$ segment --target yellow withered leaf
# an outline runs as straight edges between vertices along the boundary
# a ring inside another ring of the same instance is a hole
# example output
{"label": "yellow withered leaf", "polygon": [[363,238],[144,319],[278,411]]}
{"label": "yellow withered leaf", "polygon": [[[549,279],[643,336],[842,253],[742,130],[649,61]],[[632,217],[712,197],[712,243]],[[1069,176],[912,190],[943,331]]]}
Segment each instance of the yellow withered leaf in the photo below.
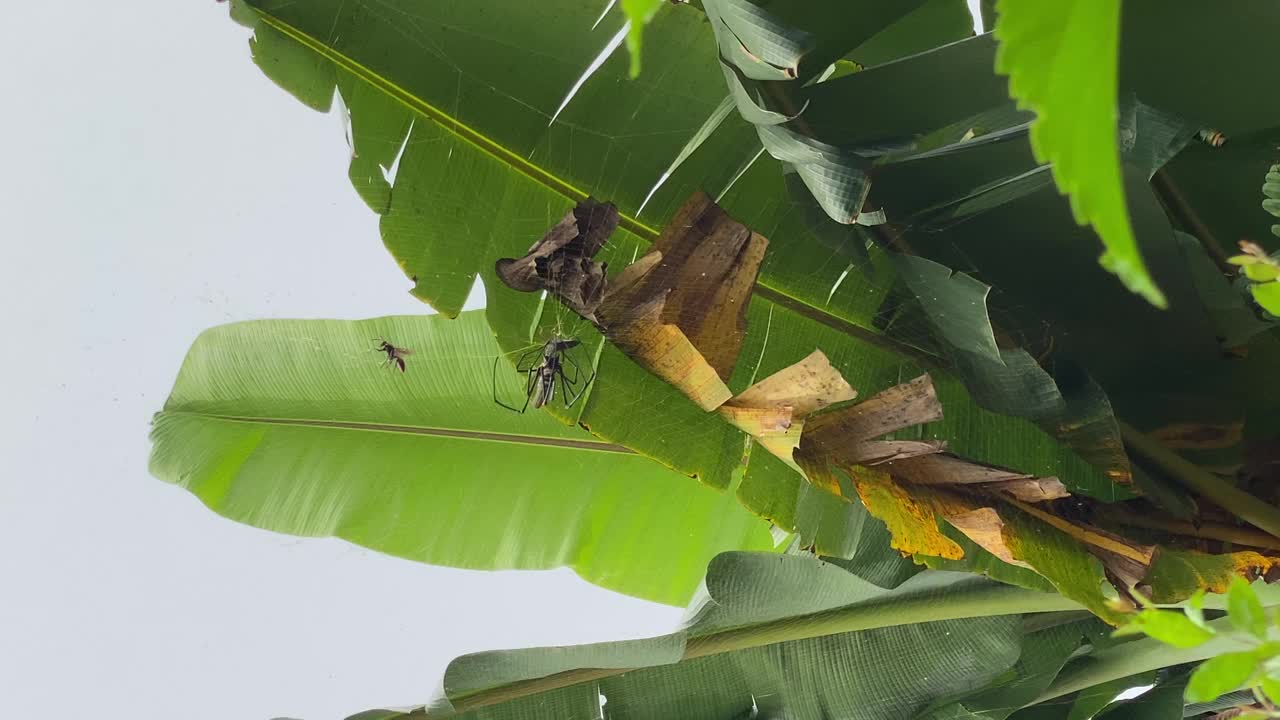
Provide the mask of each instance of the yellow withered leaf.
{"label": "yellow withered leaf", "polygon": [[623,271],[611,282],[598,309],[599,324],[608,338],[640,365],[669,383],[707,411],[716,408],[731,396],[726,388],[717,387],[707,378],[707,369],[723,383],[731,375],[745,336],[747,306],[769,241],[732,218],[700,191],[689,198],[645,255]]}
{"label": "yellow withered leaf", "polygon": [[647,307],[639,309],[627,322],[616,324],[607,335],[615,346],[650,372],[673,386],[704,410],[710,411],[720,406],[732,396],[732,392],[714,369],[677,326],[660,322],[661,304],[652,301]]}
{"label": "yellow withered leaf", "polygon": [[816,350],[804,359],[767,377],[725,403],[718,410],[727,421],[754,437],[767,450],[794,468],[800,470],[793,458],[793,452],[799,443],[806,418],[814,412],[833,404],[855,398],[856,392],[830,363],[822,352]]}
{"label": "yellow withered leaf", "polygon": [[1227,591],[1233,578],[1239,576],[1251,581],[1261,576],[1273,583],[1280,572],[1280,558],[1249,551],[1221,554],[1209,554],[1195,551],[1160,548],[1143,581],[1150,588],[1152,601],[1159,603],[1173,603],[1186,599],[1199,588],[1214,593],[1223,593]]}
{"label": "yellow withered leaf", "polygon": [[960,545],[944,535],[939,528],[933,495],[927,488],[915,488],[910,492],[894,481],[887,473],[864,468],[854,468],[851,473],[857,492],[868,511],[887,525],[892,537],[891,546],[908,555],[920,554],[955,560],[964,558],[964,552]]}

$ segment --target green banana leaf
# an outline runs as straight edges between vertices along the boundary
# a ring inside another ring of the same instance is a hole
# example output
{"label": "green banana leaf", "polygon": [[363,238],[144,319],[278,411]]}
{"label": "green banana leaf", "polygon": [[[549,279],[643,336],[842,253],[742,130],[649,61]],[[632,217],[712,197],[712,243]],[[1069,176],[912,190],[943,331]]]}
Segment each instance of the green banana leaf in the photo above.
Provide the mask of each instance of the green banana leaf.
{"label": "green banana leaf", "polygon": [[[812,556],[734,552],[719,556],[709,566],[703,591],[690,607],[682,631],[656,638],[573,647],[499,651],[463,656],[449,665],[443,681],[444,694],[426,713],[427,718],[454,712],[465,718],[597,718],[602,716],[622,720],[633,718],[839,717],[857,720],[921,716],[927,707],[994,685],[1007,685],[1011,674],[1028,677],[1047,663],[1018,664],[1030,640],[1039,640],[1036,651],[1051,647],[1059,665],[1083,644],[1088,620],[1061,633],[1066,642],[1047,642],[1041,632],[1024,633],[1023,612],[1070,609],[1073,604],[1055,595],[1011,587],[961,573],[922,572],[892,591],[879,588]],[[1042,690],[1053,673],[1031,686]]]}
{"label": "green banana leaf", "polygon": [[[441,316],[390,317],[359,321],[287,320],[238,323],[205,331],[192,346],[163,411],[155,417],[151,471],[158,477],[186,488],[216,512],[242,523],[299,536],[335,536],[389,554],[429,563],[476,569],[540,569],[566,566],[602,587],[667,604],[684,605],[699,584],[707,561],[724,550],[772,548],[768,524],[748,512],[733,498],[536,411],[518,415],[494,404],[494,389],[519,408],[525,382],[504,363],[494,370],[499,351],[481,311],[471,311],[453,321]],[[386,363],[375,337],[411,350],[403,373]]]}
{"label": "green banana leaf", "polygon": [[[1151,638],[1112,638],[1111,629],[1059,595],[1011,586],[963,573],[923,571],[893,589],[880,588],[811,555],[732,552],[715,557],[679,631],[655,638],[577,646],[481,652],[456,658],[445,671],[441,695],[427,706],[401,710],[369,710],[349,720],[449,717],[576,720],[653,718],[811,718],[967,720],[1083,716],[1100,711],[1120,717],[1168,717],[1172,706],[1181,707],[1181,674],[1165,672],[1154,693],[1134,701],[1098,702],[1135,683],[1135,675],[1200,661],[1232,645],[1223,637],[1192,649],[1174,649]],[[1275,606],[1280,597],[1261,584],[1264,605]],[[1227,598],[1214,594],[1206,604],[1221,609]],[[1227,628],[1228,618],[1210,621],[1216,629]]]}
{"label": "green banana leaf", "polygon": [[[614,268],[629,262],[655,232],[643,218],[666,219],[693,189],[734,190],[725,207],[770,237],[771,247],[749,315],[749,332],[731,387],[737,389],[820,348],[864,397],[921,372],[916,351],[879,335],[873,321],[892,281],[892,268],[877,250],[866,274],[811,248],[803,214],[784,198],[781,168],[771,161],[741,164],[759,154],[754,130],[736,117],[727,117],[651,196],[650,191],[708,119],[717,117],[724,93],[715,44],[701,14],[687,6],[663,9],[649,26],[645,69],[637,84],[625,85],[625,56],[609,57],[557,114],[566,96],[613,31],[604,24],[592,31],[596,11],[567,0],[514,7],[503,3],[431,4],[396,2],[372,7],[325,1],[305,4],[257,0],[238,5],[255,30],[254,57],[266,74],[299,97],[327,81],[340,92],[350,113],[354,153],[351,176],[361,194],[381,216],[383,241],[415,283],[415,293],[446,313],[457,311],[477,274],[486,284],[489,320],[504,348],[513,349],[561,328],[563,314],[548,313],[538,297],[515,293],[493,280],[493,260],[519,254],[586,192],[615,201],[627,215],[605,256]],[[597,358],[599,377],[581,412],[569,416],[602,438],[631,447],[714,487],[727,488],[744,450],[743,435],[704,413],[606,344]],[[1115,498],[1117,491],[1103,473],[1028,422],[984,411],[952,377],[934,377],[944,397],[945,420],[924,430],[929,437],[945,438],[956,452],[988,462],[1057,478],[1086,493]],[[820,552],[848,553],[857,509],[808,489],[799,476],[781,477],[763,453],[752,453],[739,495],[752,509],[787,529],[817,540]],[[593,350],[600,340],[580,324],[574,329]],[[378,168],[397,166],[393,185]],[[308,52],[314,62],[281,61]],[[655,84],[655,79],[679,74],[680,82]],[[527,57],[540,57],[535,69],[527,67]],[[501,5],[502,23],[490,21]]]}
{"label": "green banana leaf", "polygon": [[996,61],[997,69],[1010,77],[1010,93],[1018,99],[1020,106],[1036,109],[1037,117],[1031,128],[1031,140],[1037,159],[1050,163],[1059,187],[1070,196],[1073,213],[1078,222],[1092,224],[1108,250],[1099,261],[1129,288],[1160,308],[1168,307],[1164,296],[1151,280],[1127,216],[1115,116],[1118,81],[1121,7],[1118,3],[1068,0],[1050,5],[1006,0],[994,31],[1002,44]]}
{"label": "green banana leaf", "polygon": [[[1027,137],[1033,115],[1013,111],[1006,81],[992,72],[1000,51],[1012,69],[1039,73],[1062,25],[1047,18],[1063,9],[1024,2],[1006,20],[1033,36],[1021,69],[1015,51],[1028,35],[1010,31],[1001,46],[985,35],[879,67],[801,87],[797,81],[771,90],[769,100],[790,92],[788,105],[805,109],[792,126],[807,131],[804,138],[786,137],[791,144],[822,144],[827,154],[845,159],[826,163],[865,181],[874,174],[869,206],[884,212],[899,244],[949,267],[974,272],[994,289],[991,308],[999,328],[1051,368],[1063,358],[1082,365],[1111,396],[1120,415],[1145,430],[1200,424],[1210,432],[1245,424],[1245,435],[1263,439],[1280,430],[1280,391],[1264,381],[1280,350],[1274,334],[1256,336],[1246,352],[1225,356],[1192,272],[1185,262],[1174,228],[1195,234],[1199,242],[1228,251],[1237,237],[1266,238],[1269,219],[1249,207],[1280,130],[1274,97],[1259,94],[1247,79],[1280,26],[1280,14],[1260,6],[1204,15],[1194,7],[1143,1],[1124,3],[1119,91],[1085,107],[1058,108],[1054,117],[1072,127],[1070,112],[1086,112],[1118,132],[1122,177],[1075,186],[1087,195],[1110,182],[1128,204],[1094,208],[1110,219],[1112,240],[1131,225],[1150,273],[1171,304],[1163,313],[1136,301],[1092,265],[1098,234],[1075,225],[1069,204],[1048,185],[1050,172],[1074,174],[1060,162],[1052,168],[1037,163]],[[1154,70],[1169,58],[1170,36],[1205,47],[1215,64],[1193,64],[1176,76]],[[861,202],[864,181],[813,187],[828,208]],[[1209,467],[1230,467],[1242,460],[1240,444],[1194,457]],[[1212,149],[1194,139],[1201,128],[1229,129],[1226,147]],[[914,152],[889,152],[872,166],[866,158],[896,142],[909,148],[915,138]],[[974,368],[957,369],[975,397],[981,394],[970,381]],[[1213,104],[1189,87],[1214,86]],[[1085,33],[1079,45],[1091,52],[1099,39]],[[1117,167],[1113,159],[1081,168]],[[787,126],[767,129],[774,142]],[[774,33],[795,30],[774,22]]]}

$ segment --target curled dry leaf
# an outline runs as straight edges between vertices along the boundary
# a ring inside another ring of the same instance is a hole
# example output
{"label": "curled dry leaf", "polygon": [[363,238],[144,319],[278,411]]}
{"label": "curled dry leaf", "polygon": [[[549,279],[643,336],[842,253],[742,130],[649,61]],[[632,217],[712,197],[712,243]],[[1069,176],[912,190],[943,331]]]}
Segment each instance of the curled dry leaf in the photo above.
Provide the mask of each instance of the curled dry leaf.
{"label": "curled dry leaf", "polygon": [[857,465],[869,466],[918,455],[940,452],[944,446],[939,442],[880,440],[874,438],[911,426],[940,419],[942,410],[930,377],[924,375],[909,382],[889,388],[860,403],[813,416],[808,421],[792,457],[811,483],[840,496],[840,486],[834,472],[836,468],[846,468]]}
{"label": "curled dry leaf", "polygon": [[524,292],[546,290],[556,295],[570,308],[593,323],[597,322],[595,312],[605,294],[607,265],[592,260],[618,226],[619,216],[616,206],[609,202],[601,203],[589,198],[571,210],[534,245],[522,259],[503,258],[497,261],[495,267],[496,274],[510,288]]}
{"label": "curled dry leaf", "polygon": [[942,409],[930,379],[927,375],[889,389],[860,404],[816,416],[809,421],[795,453],[795,461],[814,484],[839,494],[840,486],[833,470],[854,466],[875,467],[897,480],[912,485],[943,486],[965,486],[1027,502],[1042,502],[1070,496],[1064,485],[1056,478],[1038,478],[1026,473],[968,460],[945,452],[945,442],[934,440],[904,440],[874,439],[882,435],[942,418]]}
{"label": "curled dry leaf", "polygon": [[950,524],[978,545],[1004,562],[1033,570],[1030,565],[1015,557],[1005,540],[1005,524],[995,507],[980,507],[964,512],[953,512],[944,515]]}
{"label": "curled dry leaf", "polygon": [[661,301],[653,301],[635,310],[627,321],[614,326],[606,331],[606,335],[613,344],[641,366],[674,387],[704,410],[713,410],[731,397],[732,393],[719,375],[678,326],[661,322]]}
{"label": "curled dry leaf", "polygon": [[799,443],[805,420],[809,415],[832,404],[854,399],[856,392],[830,363],[822,351],[815,351],[804,359],[767,377],[720,406],[718,412],[729,422],[752,436],[771,453],[798,470],[792,455]]}
{"label": "curled dry leaf", "polygon": [[1010,496],[1024,502],[1033,503],[1039,503],[1069,497],[1070,493],[1057,477],[1040,478],[1032,477],[1023,479],[1017,479],[983,485],[984,489]]}
{"label": "curled dry leaf", "polygon": [[593,260],[619,222],[616,206],[589,199],[578,204],[520,259],[499,259],[494,269],[508,287],[527,292],[545,289],[598,327],[616,346],[636,362],[681,391],[706,411],[714,410],[732,396],[725,382],[731,375],[745,336],[747,308],[768,241],[728,215],[701,191],[690,197],[645,255],[608,280],[605,264]]}
{"label": "curled dry leaf", "polygon": [[1057,478],[1037,478],[1032,475],[969,460],[947,453],[937,453],[901,459],[885,463],[883,467],[897,479],[908,483],[926,485],[970,485],[986,491],[1004,494],[1025,502],[1043,502],[1070,496],[1069,492]]}
{"label": "curled dry leaf", "polygon": [[701,191],[691,196],[666,226],[647,254],[623,270],[612,282],[598,309],[599,326],[613,343],[639,364],[671,384],[704,409],[713,411],[732,396],[724,382],[730,377],[745,336],[747,308],[768,241],[729,216]]}
{"label": "curled dry leaf", "polygon": [[886,464],[884,468],[898,479],[909,483],[926,485],[994,483],[1032,478],[1032,475],[972,462],[947,453],[941,453],[893,461]]}

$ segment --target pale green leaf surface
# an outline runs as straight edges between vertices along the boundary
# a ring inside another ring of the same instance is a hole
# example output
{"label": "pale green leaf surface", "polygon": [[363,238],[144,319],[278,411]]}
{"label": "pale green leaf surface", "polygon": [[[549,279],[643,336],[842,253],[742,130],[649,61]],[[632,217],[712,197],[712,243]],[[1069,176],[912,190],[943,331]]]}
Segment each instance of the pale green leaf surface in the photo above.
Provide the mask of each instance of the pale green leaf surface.
{"label": "pale green leaf surface", "polygon": [[642,67],[642,39],[645,26],[651,21],[656,13],[667,0],[620,0],[620,5],[629,22],[628,32],[626,42],[630,58],[630,75],[633,79],[640,74]]}
{"label": "pale green leaf surface", "polygon": [[1244,274],[1249,280],[1260,283],[1269,282],[1274,280],[1280,277],[1280,268],[1273,265],[1262,263],[1255,263],[1243,267]]}
{"label": "pale green leaf surface", "polygon": [[329,110],[333,99],[333,87],[336,80],[335,67],[318,53],[295,42],[276,29],[268,27],[258,27],[250,43],[253,59],[268,77],[285,89],[306,106],[318,111],[325,112]]}
{"label": "pale green leaf surface", "polygon": [[[152,472],[186,488],[214,510],[240,522],[300,536],[336,536],[383,552],[423,562],[478,569],[568,567],[601,586],[660,602],[684,604],[700,581],[706,562],[724,550],[772,548],[767,524],[744,509],[731,494],[724,494],[536,411],[517,416],[493,403],[493,362],[500,352],[481,313],[467,313],[454,322],[440,316],[382,318],[364,321],[263,321],[219,327],[202,334],[190,352],[164,410],[155,419]],[[383,366],[373,337],[413,350],[404,373]],[[524,381],[502,364],[499,390],[520,398]]]}
{"label": "pale green leaf surface", "polygon": [[1189,702],[1209,702],[1227,692],[1237,689],[1247,681],[1258,665],[1258,658],[1254,652],[1231,652],[1215,656],[1202,663],[1192,674],[1185,692],[1185,699]]}
{"label": "pale green leaf surface", "polygon": [[1030,0],[1001,0],[996,31],[1000,44],[995,67],[1010,77],[1009,92],[1038,115],[1031,132],[1032,145],[1039,159],[1051,163],[1059,187],[1070,196],[1077,221],[1094,225],[1106,248],[1101,264],[1153,304],[1162,308],[1167,302],[1148,274],[1133,233],[1126,208],[1117,137],[1117,104],[1120,3],[1109,0],[1067,0],[1048,4]]}
{"label": "pale green leaf surface", "polygon": [[1116,624],[1124,617],[1108,603],[1102,588],[1105,582],[1102,564],[1080,543],[1060,530],[1019,511],[1005,511],[1001,515],[1008,529],[1003,534],[1012,554],[1028,564],[1047,579],[1063,595],[1074,600],[1108,622]]}
{"label": "pale green leaf surface", "polygon": [[1232,580],[1228,593],[1228,614],[1236,630],[1242,633],[1250,634],[1260,640],[1266,640],[1269,623],[1261,602],[1248,582],[1238,576]]}
{"label": "pale green leaf surface", "polygon": [[1280,280],[1267,283],[1254,285],[1249,288],[1255,301],[1265,310],[1272,315],[1280,317]]}
{"label": "pale green leaf surface", "polygon": [[1274,703],[1280,700],[1280,678],[1276,678],[1269,676],[1264,676],[1259,681],[1260,687],[1269,699]]}
{"label": "pale green leaf surface", "polygon": [[784,127],[762,124],[757,127],[761,143],[772,157],[784,163],[796,172],[819,204],[834,221],[844,224],[852,224],[858,217],[871,186],[865,170],[871,166],[869,160],[801,135]]}
{"label": "pale green leaf surface", "polygon": [[1171,611],[1150,609],[1142,611],[1116,634],[1136,634],[1141,633],[1178,648],[1192,648],[1200,646],[1215,637],[1210,630],[1194,622],[1184,614]]}
{"label": "pale green leaf surface", "polygon": [[945,521],[940,521],[939,526],[943,534],[962,548],[965,556],[958,560],[954,560],[928,556],[916,556],[917,560],[931,569],[940,570],[962,571],[981,574],[997,581],[1029,589],[1045,592],[1055,592],[1054,585],[1043,576],[1032,570],[1004,562],[971,540],[965,535]]}

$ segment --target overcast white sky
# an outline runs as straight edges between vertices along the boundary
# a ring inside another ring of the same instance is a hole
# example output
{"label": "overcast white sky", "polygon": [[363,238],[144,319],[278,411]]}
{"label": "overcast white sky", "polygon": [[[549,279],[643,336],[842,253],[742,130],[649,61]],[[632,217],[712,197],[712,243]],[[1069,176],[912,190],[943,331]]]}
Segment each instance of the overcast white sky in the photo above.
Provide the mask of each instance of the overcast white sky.
{"label": "overcast white sky", "polygon": [[83,709],[96,718],[338,718],[365,708],[426,702],[448,660],[463,652],[500,647],[574,643],[656,634],[673,628],[680,611],[600,591],[568,573],[482,573],[430,567],[382,556],[335,540],[301,540],[236,525],[209,512],[186,492],[149,477],[146,467],[150,415],[161,407],[189,343],[207,326],[266,317],[361,317],[426,311],[379,242],[375,221],[345,180],[346,149],[338,119],[307,110],[264,78],[250,62],[244,30],[226,19],[226,7],[211,0],[147,0],[125,3],[76,1],[12,3],[0,28],[0,129],[7,146],[0,178],[0,296],[7,328],[0,455],[0,717],[47,716],[50,710]]}

